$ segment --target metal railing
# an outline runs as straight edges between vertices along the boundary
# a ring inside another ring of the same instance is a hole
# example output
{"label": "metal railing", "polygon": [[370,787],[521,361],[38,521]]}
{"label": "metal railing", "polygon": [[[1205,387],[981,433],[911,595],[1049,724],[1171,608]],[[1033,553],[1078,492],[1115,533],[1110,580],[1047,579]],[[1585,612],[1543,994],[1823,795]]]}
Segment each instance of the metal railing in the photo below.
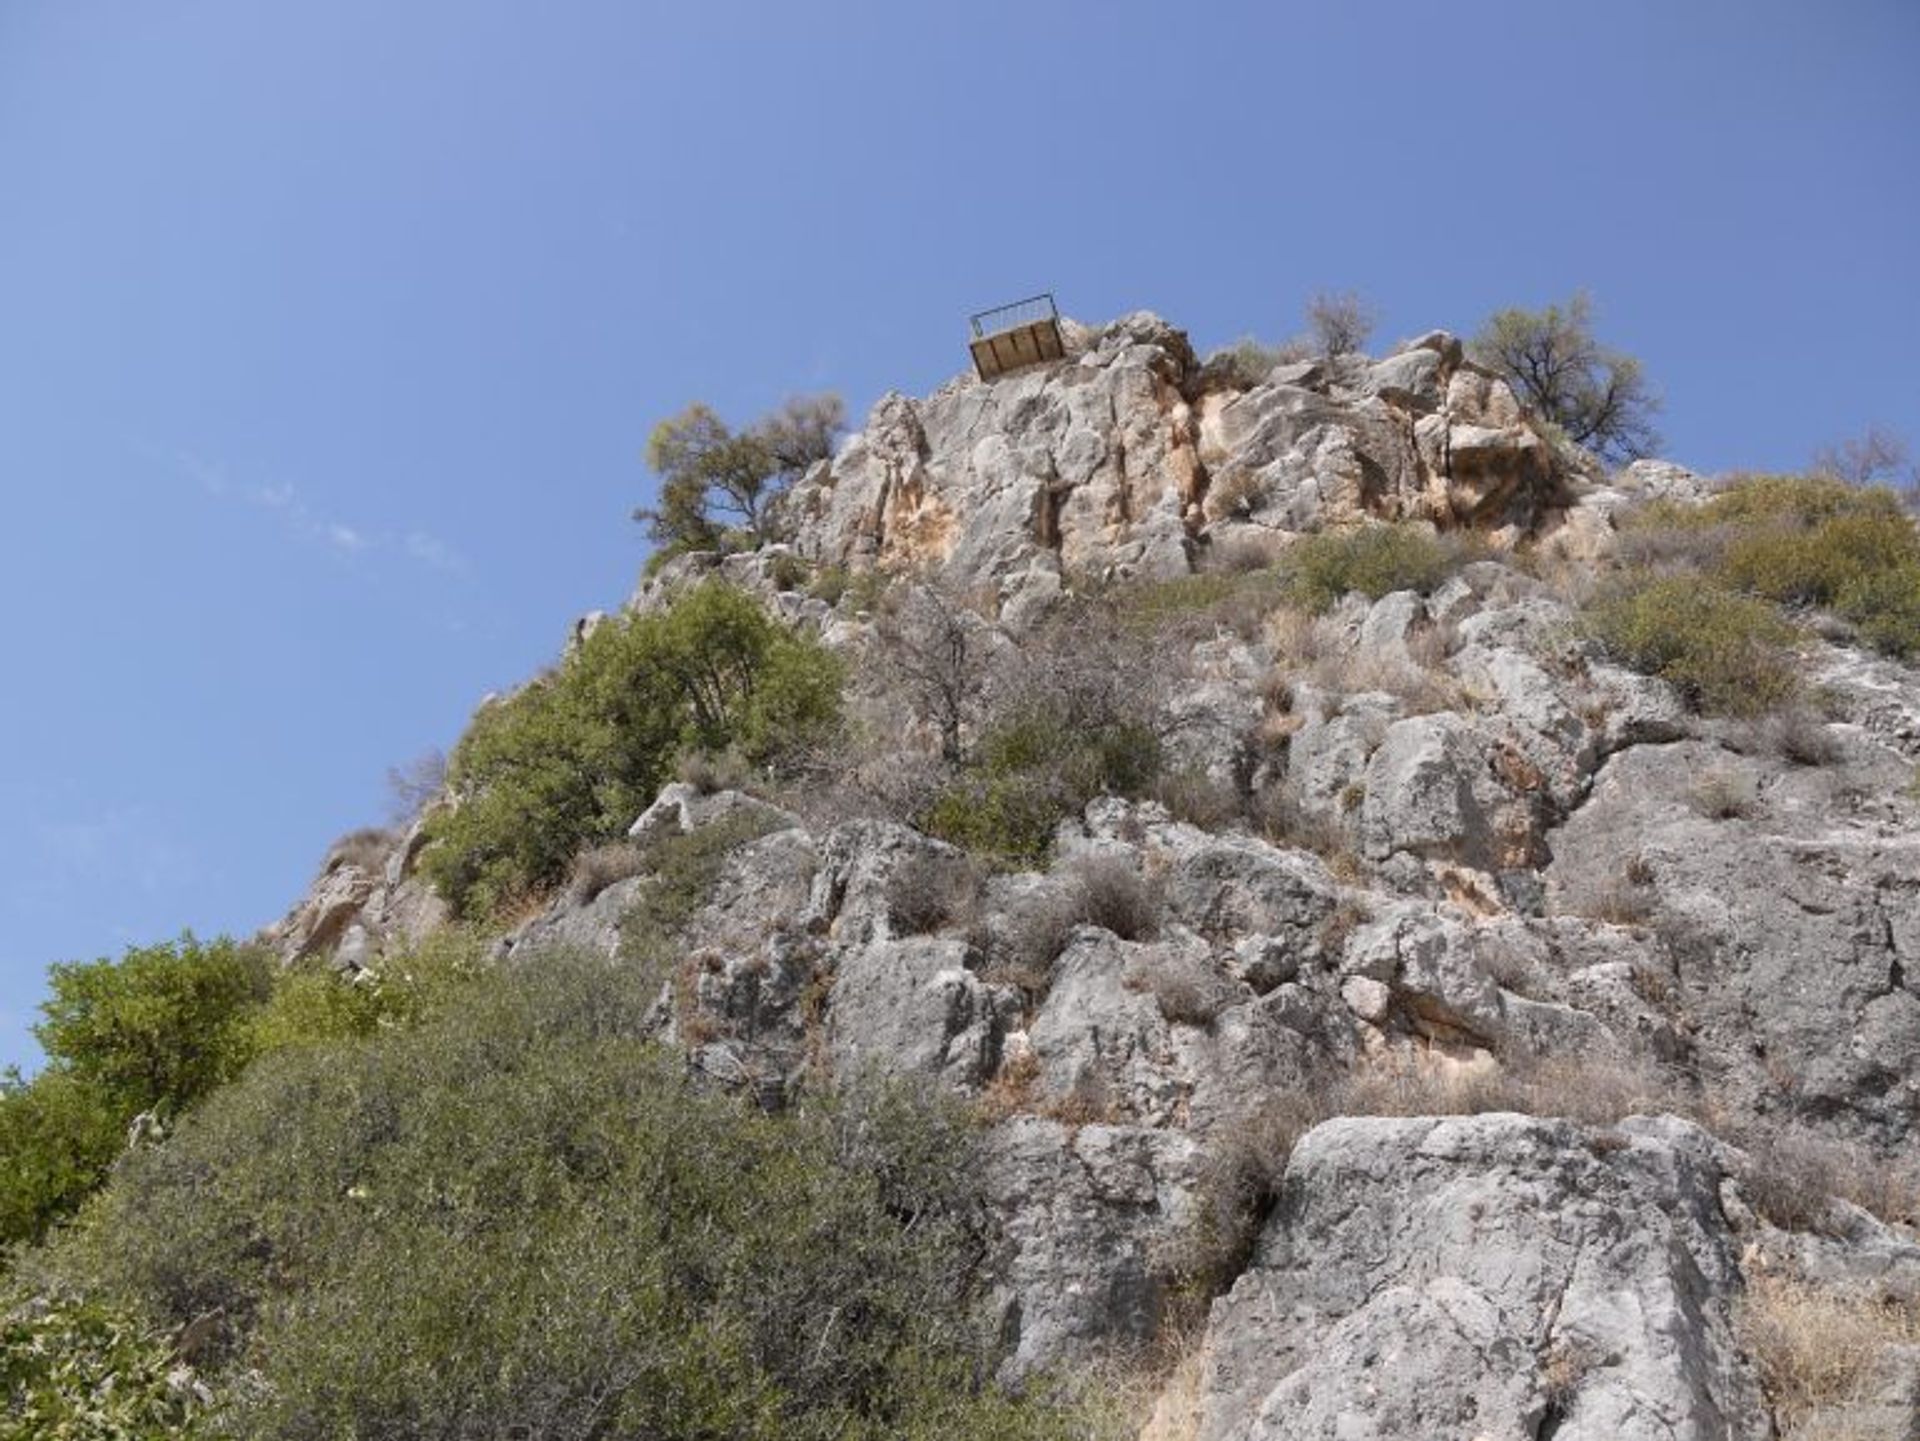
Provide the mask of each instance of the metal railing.
{"label": "metal railing", "polygon": [[1035,323],[1059,319],[1053,295],[1049,292],[975,314],[970,317],[972,337],[978,339]]}

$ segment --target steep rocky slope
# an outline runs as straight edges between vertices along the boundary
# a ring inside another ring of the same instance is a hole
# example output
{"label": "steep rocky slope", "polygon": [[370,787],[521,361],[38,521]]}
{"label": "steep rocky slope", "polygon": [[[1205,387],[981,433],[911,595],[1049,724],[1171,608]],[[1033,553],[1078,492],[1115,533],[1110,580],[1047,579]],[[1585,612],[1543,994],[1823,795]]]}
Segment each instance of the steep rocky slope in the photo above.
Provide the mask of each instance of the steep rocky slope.
{"label": "steep rocky slope", "polygon": [[[1618,541],[1615,517],[1648,497],[1698,503],[1711,487],[1679,466],[1644,462],[1609,478],[1534,431],[1505,387],[1436,333],[1390,355],[1280,367],[1253,385],[1197,360],[1178,330],[1139,314],[1074,336],[1071,358],[994,382],[958,379],[923,401],[895,395],[787,497],[791,549],[678,559],[640,590],[643,607],[716,570],[849,651],[869,643],[871,616],[800,587],[823,567],[932,578],[975,601],[992,644],[1018,646],[1066,592],[1251,566],[1301,534],[1366,518],[1419,520],[1472,537],[1482,556],[1429,590],[1353,596],[1291,628],[1221,614],[1208,634],[1180,633],[1160,725],[1170,756],[1232,803],[1201,816],[1159,799],[1100,798],[1060,826],[1045,870],[993,870],[899,820],[675,784],[634,825],[639,840],[708,833],[730,840],[714,886],[678,936],[686,964],[661,997],[659,1028],[704,1074],[775,1104],[801,1087],[870,1071],[923,1078],[974,1100],[989,1123],[1007,1377],[1197,1330],[1193,1351],[1150,1428],[1159,1437],[1757,1438],[1773,1435],[1782,1387],[1744,1297],[1783,1277],[1877,1306],[1920,1302],[1920,1256],[1906,1190],[1920,1109],[1920,673],[1831,638],[1805,643],[1820,708],[1771,721],[1702,719],[1672,687],[1609,661],[1577,610]],[[287,955],[331,950],[355,966],[439,921],[410,837],[374,859],[342,859],[271,936]],[[1827,1412],[1787,1415],[1802,1435],[1920,1436],[1920,1351],[1890,1345]],[[619,954],[621,919],[650,882],[645,872],[529,919],[508,948],[567,941]]]}

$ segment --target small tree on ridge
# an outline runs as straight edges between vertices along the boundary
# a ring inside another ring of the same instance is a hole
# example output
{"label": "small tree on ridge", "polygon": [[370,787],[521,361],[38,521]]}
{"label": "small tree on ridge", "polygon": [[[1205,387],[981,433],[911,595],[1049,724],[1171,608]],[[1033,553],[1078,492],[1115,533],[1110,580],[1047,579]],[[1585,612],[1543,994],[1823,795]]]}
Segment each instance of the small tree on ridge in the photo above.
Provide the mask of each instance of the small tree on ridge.
{"label": "small tree on ridge", "polygon": [[1592,334],[1592,299],[1581,291],[1564,306],[1550,305],[1538,312],[1509,307],[1494,314],[1470,344],[1471,356],[1506,379],[1524,406],[1536,416],[1558,427],[1571,441],[1604,460],[1617,463],[1652,455],[1661,442],[1651,419],[1660,407],[1638,360],[1600,344]]}

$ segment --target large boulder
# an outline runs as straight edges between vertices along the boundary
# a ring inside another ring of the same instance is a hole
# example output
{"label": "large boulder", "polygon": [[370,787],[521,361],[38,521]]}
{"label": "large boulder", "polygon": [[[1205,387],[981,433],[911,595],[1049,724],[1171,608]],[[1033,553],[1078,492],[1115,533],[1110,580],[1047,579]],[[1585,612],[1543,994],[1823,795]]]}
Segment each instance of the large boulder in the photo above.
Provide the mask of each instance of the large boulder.
{"label": "large boulder", "polygon": [[1158,1333],[1169,1298],[1169,1281],[1160,1259],[1169,1243],[1191,1225],[1205,1161],[1200,1145],[1182,1132],[1103,1124],[1074,1125],[1023,1115],[996,1127],[986,1137],[985,1187],[1000,1223],[1005,1252],[1000,1265],[1000,1330],[1007,1354],[1002,1370],[1011,1378],[1118,1345],[1143,1345]]}
{"label": "large boulder", "polygon": [[1715,1149],[1704,1135],[1680,1121],[1639,1119],[1596,1137],[1563,1122],[1491,1114],[1457,1119],[1346,1119],[1324,1123],[1299,1142],[1287,1166],[1281,1202],[1260,1240],[1253,1264],[1213,1310],[1199,1434],[1203,1441],[1396,1441],[1412,1437],[1649,1441],[1758,1441],[1774,1434],[1759,1391],[1734,1338],[1731,1310],[1739,1282],[1736,1247],[1720,1210]]}
{"label": "large boulder", "polygon": [[1829,776],[1765,755],[1736,755],[1704,740],[1635,746],[1611,758],[1600,771],[1588,800],[1549,838],[1554,857],[1546,872],[1551,903],[1559,911],[1644,922],[1657,930],[1658,952],[1673,993],[1667,1005],[1684,1020],[1700,1073],[1718,1102],[1743,1122],[1798,1117],[1886,1146],[1910,1145],[1920,1100],[1920,837],[1894,812],[1845,814]]}

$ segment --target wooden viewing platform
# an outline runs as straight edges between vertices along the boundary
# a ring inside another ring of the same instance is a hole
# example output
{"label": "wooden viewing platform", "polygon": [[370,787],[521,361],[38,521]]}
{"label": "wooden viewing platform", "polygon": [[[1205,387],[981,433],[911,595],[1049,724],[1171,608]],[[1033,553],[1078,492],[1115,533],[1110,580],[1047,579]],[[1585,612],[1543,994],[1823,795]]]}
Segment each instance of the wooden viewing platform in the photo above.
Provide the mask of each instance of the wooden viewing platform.
{"label": "wooden viewing platform", "polygon": [[1064,346],[1053,296],[1047,293],[973,315],[970,319],[972,335],[970,347],[977,374],[987,382],[1016,369],[1064,358]]}

